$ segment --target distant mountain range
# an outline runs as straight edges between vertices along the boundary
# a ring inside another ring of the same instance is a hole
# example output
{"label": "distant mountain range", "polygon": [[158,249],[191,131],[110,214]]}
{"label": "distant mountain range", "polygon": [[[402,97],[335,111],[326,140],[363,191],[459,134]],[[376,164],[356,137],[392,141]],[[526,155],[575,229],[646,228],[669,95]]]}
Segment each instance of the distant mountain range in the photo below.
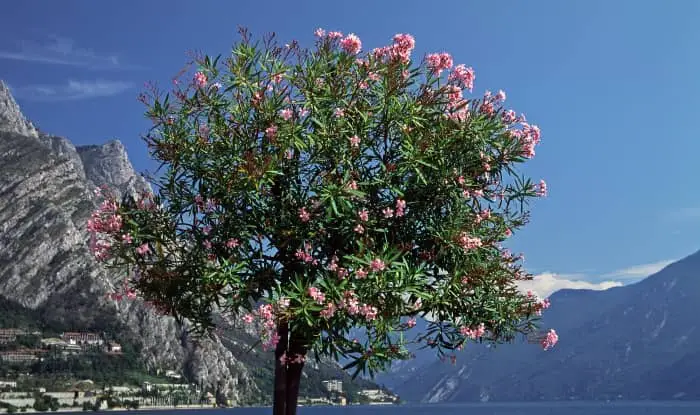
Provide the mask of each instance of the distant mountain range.
{"label": "distant mountain range", "polygon": [[418,352],[416,359],[396,365],[391,372],[377,378],[405,399],[426,402],[567,400],[647,400],[700,399],[700,251],[668,266],[659,272],[635,284],[603,291],[581,290],[560,290],[550,297],[552,305],[543,317],[542,326],[556,328],[561,340],[554,349],[544,352],[539,347],[523,342],[491,348],[480,345],[471,345],[457,355],[456,365],[435,360],[434,353],[427,350]]}

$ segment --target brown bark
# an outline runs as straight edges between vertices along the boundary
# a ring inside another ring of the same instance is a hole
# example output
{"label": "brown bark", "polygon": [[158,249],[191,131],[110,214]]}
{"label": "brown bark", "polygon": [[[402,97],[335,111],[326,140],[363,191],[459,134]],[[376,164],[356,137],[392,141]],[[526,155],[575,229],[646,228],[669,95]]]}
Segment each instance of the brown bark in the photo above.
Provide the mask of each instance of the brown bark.
{"label": "brown bark", "polygon": [[290,335],[288,323],[282,322],[278,325],[277,332],[280,338],[275,350],[275,364],[273,406],[273,415],[296,415],[301,380],[307,348],[303,338],[294,332]]}
{"label": "brown bark", "polygon": [[297,415],[297,407],[300,385],[301,377],[304,365],[303,359],[305,359],[307,351],[302,339],[297,337],[293,333],[290,339],[288,350],[288,358],[293,359],[301,357],[302,359],[296,359],[295,363],[290,363],[287,368],[287,381],[286,390],[287,394],[286,401],[286,415]]}
{"label": "brown bark", "polygon": [[273,415],[286,415],[287,389],[287,365],[281,362],[282,357],[287,354],[288,344],[288,328],[287,323],[280,323],[278,327],[278,334],[280,338],[275,350],[275,364],[273,402]]}

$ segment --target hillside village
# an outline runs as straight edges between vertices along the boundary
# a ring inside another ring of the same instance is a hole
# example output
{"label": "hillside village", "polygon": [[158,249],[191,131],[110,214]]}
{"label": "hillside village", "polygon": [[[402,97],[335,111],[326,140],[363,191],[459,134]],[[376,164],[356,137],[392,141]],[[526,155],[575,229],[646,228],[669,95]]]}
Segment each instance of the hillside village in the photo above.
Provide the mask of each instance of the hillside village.
{"label": "hillside village", "polygon": [[[187,383],[182,374],[170,369],[158,370],[152,374],[130,377],[112,373],[111,382],[106,379],[95,380],[80,377],[90,372],[84,369],[99,367],[106,372],[113,368],[122,369],[126,372],[134,369],[132,352],[124,349],[118,339],[104,333],[85,331],[64,332],[56,335],[47,335],[39,330],[12,328],[0,328],[0,412],[11,412],[30,409],[42,411],[70,408],[89,410],[118,408],[195,407],[230,406],[230,400],[219,391],[204,388],[199,385]],[[306,405],[346,405],[351,403],[380,404],[398,403],[398,397],[382,389],[364,389],[357,392],[348,403],[348,391],[344,391],[342,380],[329,379],[322,382],[326,392],[324,396],[302,397],[299,401]]]}
{"label": "hillside village", "polygon": [[105,341],[102,334],[89,332],[66,332],[57,337],[42,338],[42,332],[11,328],[1,328],[0,333],[0,359],[5,363],[32,363],[40,360],[46,356],[56,357],[58,355],[66,356],[99,351],[109,354],[122,354],[121,345],[115,341]]}

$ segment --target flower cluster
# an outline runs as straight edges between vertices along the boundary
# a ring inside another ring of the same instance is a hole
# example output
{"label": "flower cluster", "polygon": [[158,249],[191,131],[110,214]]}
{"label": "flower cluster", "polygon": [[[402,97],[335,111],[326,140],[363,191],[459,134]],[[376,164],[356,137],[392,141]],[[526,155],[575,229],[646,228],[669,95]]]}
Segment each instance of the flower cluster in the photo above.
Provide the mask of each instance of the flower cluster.
{"label": "flower cluster", "polygon": [[[102,261],[109,258],[112,245],[111,241],[115,239],[114,236],[118,235],[122,228],[122,218],[118,211],[118,206],[116,200],[111,195],[106,195],[105,198],[99,206],[97,210],[93,212],[87,224],[87,229],[90,234],[90,250],[98,261]],[[126,243],[130,243],[133,240],[129,234],[125,234],[118,237]],[[94,193],[98,196],[102,196],[102,190],[98,188]]]}

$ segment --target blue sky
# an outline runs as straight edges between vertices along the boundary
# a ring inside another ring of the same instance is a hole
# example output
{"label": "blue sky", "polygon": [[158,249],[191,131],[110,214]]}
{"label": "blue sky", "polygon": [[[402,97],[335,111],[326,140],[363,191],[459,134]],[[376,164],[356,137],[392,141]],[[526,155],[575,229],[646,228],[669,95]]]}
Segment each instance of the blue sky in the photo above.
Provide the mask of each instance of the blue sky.
{"label": "blue sky", "polygon": [[29,0],[7,4],[0,18],[0,78],[10,84],[25,114],[42,130],[69,138],[76,144],[94,144],[118,137],[126,146],[134,164],[139,171],[153,168],[140,136],[147,128],[142,105],[135,100],[145,81],[157,81],[165,87],[187,60],[186,51],[196,49],[212,55],[229,52],[240,24],[259,34],[275,31],[282,41],[296,39],[310,47],[315,27],[357,33],[366,50],[386,44],[395,33],[412,33],[416,39],[416,55],[448,50],[457,62],[475,67],[476,74],[475,93],[504,89],[508,95],[507,104],[543,128],[543,140],[535,158],[524,170],[535,179],[545,178],[551,195],[534,206],[532,223],[513,240],[513,250],[525,252],[528,269],[544,274],[555,287],[572,285],[564,279],[631,282],[649,274],[664,264],[700,249],[700,194],[698,190],[700,142],[695,125],[700,104],[700,28],[697,24],[700,2],[690,1],[591,0],[585,1],[440,1],[429,7],[426,1],[186,1],[168,0],[101,2],[86,0],[45,1]]}

